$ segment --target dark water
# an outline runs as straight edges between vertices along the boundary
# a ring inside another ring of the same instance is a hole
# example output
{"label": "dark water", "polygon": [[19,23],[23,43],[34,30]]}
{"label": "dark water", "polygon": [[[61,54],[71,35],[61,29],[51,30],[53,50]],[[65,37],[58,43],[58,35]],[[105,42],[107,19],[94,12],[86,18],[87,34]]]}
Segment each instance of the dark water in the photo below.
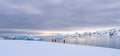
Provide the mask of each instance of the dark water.
{"label": "dark water", "polygon": [[[48,37],[49,36],[45,37],[46,36],[42,37],[44,36],[40,37],[42,40],[43,41],[47,41],[52,42],[52,39],[56,39],[56,42],[60,43],[64,43],[64,39],[65,41],[65,43],[73,44],[84,45],[95,46],[106,47],[111,48],[115,48],[120,49],[120,37],[111,38],[109,37],[65,37],[67,38],[60,37],[62,38]],[[4,37],[5,40],[6,38],[9,39],[14,39],[11,37],[12,38],[8,37]],[[37,38],[39,38],[38,36]],[[0,39],[1,39],[1,38],[0,37]],[[23,40],[24,40],[24,39],[23,38]]]}
{"label": "dark water", "polygon": [[85,45],[96,46],[107,47],[112,48],[116,48],[120,49],[120,38],[106,38],[98,37],[100,38],[94,37],[90,37],[86,38],[66,38],[66,42],[69,43],[76,44]]}
{"label": "dark water", "polygon": [[[115,48],[120,49],[120,37],[115,38],[105,37],[84,37],[78,38],[80,37],[77,38],[71,37],[69,38],[56,38],[57,42],[62,43],[63,43],[63,39],[65,39],[66,44],[67,43],[74,44],[84,45],[97,46],[104,47]],[[46,41],[50,41],[50,43],[52,38],[45,38],[42,40]]]}

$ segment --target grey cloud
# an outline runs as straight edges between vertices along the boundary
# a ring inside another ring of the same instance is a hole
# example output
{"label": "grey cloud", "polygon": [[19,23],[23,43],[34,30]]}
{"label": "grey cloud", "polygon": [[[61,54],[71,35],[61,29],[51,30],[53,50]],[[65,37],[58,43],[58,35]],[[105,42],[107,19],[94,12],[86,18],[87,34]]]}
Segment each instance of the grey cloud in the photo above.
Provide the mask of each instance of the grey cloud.
{"label": "grey cloud", "polygon": [[74,28],[79,28],[77,29],[84,27],[96,27],[113,26],[119,26],[120,10],[120,1],[118,0],[28,0],[18,0],[20,1],[14,0],[0,0],[0,18],[0,28],[2,29],[6,28],[7,29],[26,29],[43,30],[72,30]]}

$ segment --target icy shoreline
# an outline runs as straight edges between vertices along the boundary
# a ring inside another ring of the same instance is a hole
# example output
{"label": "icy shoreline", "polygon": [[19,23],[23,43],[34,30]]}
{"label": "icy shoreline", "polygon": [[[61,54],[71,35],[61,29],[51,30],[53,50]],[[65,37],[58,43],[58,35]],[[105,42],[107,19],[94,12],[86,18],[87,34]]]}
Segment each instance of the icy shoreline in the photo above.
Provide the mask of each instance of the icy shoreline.
{"label": "icy shoreline", "polygon": [[0,56],[120,56],[120,49],[113,49],[109,48],[95,47],[90,46],[78,45],[67,44],[57,43],[53,43],[38,41],[27,41],[11,40],[0,40]]}

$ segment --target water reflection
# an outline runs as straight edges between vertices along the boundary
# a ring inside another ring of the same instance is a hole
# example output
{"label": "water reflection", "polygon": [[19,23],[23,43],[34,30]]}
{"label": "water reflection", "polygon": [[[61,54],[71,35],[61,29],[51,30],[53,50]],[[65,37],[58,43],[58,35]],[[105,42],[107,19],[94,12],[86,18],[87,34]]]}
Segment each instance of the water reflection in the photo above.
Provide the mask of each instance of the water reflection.
{"label": "water reflection", "polygon": [[106,47],[115,48],[119,48],[120,50],[120,38],[111,38],[97,37],[84,37],[86,38],[82,37],[84,38],[66,38],[67,43],[77,44],[84,45],[98,46]]}
{"label": "water reflection", "polygon": [[[42,39],[38,41],[47,41],[52,42],[52,38],[53,39],[57,40],[54,42],[63,43],[67,43],[74,44],[85,45],[96,46],[107,47],[112,48],[116,48],[120,49],[120,37],[111,38],[109,37],[61,37],[57,38],[59,37],[47,36],[35,36],[33,37],[37,37],[35,38],[34,39],[38,40],[36,38],[38,38]],[[0,37],[0,39],[5,39],[12,40],[16,37],[12,37],[4,36],[5,37]],[[25,37],[27,36],[22,36],[19,38],[20,40],[22,37],[22,40],[27,40],[23,38],[27,38]],[[18,40],[18,39],[16,39],[14,40]]]}
{"label": "water reflection", "polygon": [[[64,38],[58,39],[56,37],[57,42],[63,43],[63,39],[65,39],[66,44],[67,43],[74,44],[86,45],[95,46],[107,47],[112,48],[119,48],[120,50],[120,38],[119,37],[115,38],[103,37],[70,37],[68,38]],[[51,39],[55,37],[48,37],[50,38],[47,37],[42,40],[49,41],[51,42]]]}

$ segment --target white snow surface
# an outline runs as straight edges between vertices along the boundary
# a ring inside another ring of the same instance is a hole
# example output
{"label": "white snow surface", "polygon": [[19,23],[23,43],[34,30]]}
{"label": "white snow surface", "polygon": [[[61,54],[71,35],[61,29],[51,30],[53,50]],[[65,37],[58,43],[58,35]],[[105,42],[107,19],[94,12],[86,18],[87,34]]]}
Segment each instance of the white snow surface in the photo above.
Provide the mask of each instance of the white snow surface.
{"label": "white snow surface", "polygon": [[90,46],[78,45],[69,44],[57,43],[46,42],[38,41],[30,41],[14,40],[0,40],[0,56],[120,56],[120,49],[105,48],[101,47]]}

